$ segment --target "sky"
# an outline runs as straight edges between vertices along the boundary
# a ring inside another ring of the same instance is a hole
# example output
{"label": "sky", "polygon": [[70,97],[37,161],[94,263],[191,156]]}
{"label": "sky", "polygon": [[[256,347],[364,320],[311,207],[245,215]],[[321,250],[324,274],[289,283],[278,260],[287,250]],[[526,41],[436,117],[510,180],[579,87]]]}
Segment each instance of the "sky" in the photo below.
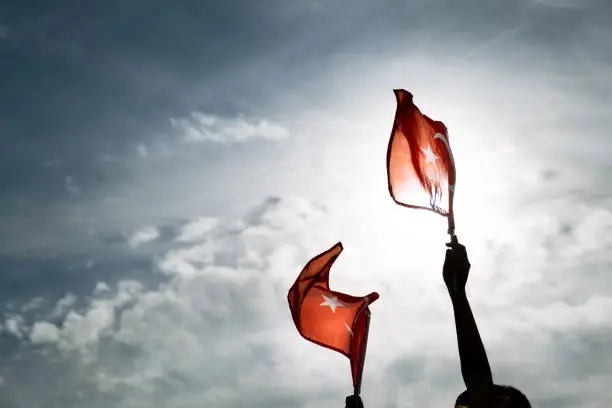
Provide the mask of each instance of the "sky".
{"label": "sky", "polygon": [[371,306],[372,318],[362,391],[367,408],[449,407],[463,390],[451,306],[440,274],[447,240],[444,217],[396,207],[387,193],[385,155],[395,109],[394,88],[408,89],[423,112],[447,125],[457,167],[455,206],[458,238],[466,245],[472,266],[467,292],[486,347],[496,384],[512,384],[528,396],[536,408],[599,408],[612,403],[612,186],[608,179],[612,169],[612,4],[607,0],[425,1],[367,0],[158,1],[110,0],[103,2],[0,1],[0,403],[1,407],[233,408],[338,408],[352,391],[348,359],[303,340],[293,326],[286,299],[288,289],[309,259],[341,240],[345,249],[331,271],[331,288],[357,296],[377,291],[381,298]]}

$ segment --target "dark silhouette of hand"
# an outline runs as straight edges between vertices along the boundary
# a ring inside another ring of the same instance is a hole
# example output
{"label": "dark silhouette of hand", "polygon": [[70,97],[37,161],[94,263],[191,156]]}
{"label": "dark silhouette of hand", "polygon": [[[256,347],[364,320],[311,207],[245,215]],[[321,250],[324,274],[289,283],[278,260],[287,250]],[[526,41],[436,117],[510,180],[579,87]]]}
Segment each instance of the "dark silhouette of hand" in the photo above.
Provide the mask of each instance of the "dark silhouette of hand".
{"label": "dark silhouette of hand", "polygon": [[453,296],[464,292],[468,277],[470,266],[465,246],[459,244],[456,236],[451,236],[451,242],[445,245],[450,249],[447,249],[443,270],[443,278],[450,295]]}
{"label": "dark silhouette of hand", "polygon": [[352,395],[346,397],[346,408],[364,408],[363,402],[362,401],[359,395]]}

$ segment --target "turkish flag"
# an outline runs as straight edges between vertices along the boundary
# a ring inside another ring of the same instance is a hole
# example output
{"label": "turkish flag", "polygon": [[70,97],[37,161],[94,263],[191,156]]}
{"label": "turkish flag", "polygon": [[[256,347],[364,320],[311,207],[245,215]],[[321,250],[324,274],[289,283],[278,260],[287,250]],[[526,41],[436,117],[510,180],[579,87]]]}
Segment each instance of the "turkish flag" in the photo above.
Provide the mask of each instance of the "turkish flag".
{"label": "turkish flag", "polygon": [[288,300],[293,320],[299,333],[306,339],[314,343],[341,353],[350,359],[353,382],[355,389],[355,396],[359,394],[366,347],[370,313],[368,305],[378,299],[379,295],[374,292],[364,297],[355,297],[329,289],[329,275],[331,267],[344,248],[340,242],[331,248],[312,259],[308,262],[289,291]]}
{"label": "turkish flag", "polygon": [[442,122],[434,120],[423,114],[413,102],[413,96],[409,91],[403,90],[394,90],[397,102],[397,107],[387,153],[387,171],[389,192],[396,203],[409,208],[426,209],[448,217],[449,223],[449,233],[454,235],[453,200],[456,178],[454,159],[450,148],[447,128]]}

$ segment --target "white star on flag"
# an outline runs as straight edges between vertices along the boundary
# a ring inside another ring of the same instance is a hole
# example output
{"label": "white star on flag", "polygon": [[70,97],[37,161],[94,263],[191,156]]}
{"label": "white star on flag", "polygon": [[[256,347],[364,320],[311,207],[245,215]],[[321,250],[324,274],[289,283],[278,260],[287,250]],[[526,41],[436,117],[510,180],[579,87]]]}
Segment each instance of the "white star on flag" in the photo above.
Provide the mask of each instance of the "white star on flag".
{"label": "white star on flag", "polygon": [[341,303],[339,302],[337,297],[336,296],[328,297],[324,295],[320,295],[324,298],[324,302],[319,305],[322,306],[329,306],[333,313],[335,313],[336,306],[337,307],[346,307]]}
{"label": "white star on flag", "polygon": [[427,149],[425,149],[421,148],[426,157],[426,163],[433,163],[435,166],[435,161],[439,158],[431,149],[430,145],[428,145]]}

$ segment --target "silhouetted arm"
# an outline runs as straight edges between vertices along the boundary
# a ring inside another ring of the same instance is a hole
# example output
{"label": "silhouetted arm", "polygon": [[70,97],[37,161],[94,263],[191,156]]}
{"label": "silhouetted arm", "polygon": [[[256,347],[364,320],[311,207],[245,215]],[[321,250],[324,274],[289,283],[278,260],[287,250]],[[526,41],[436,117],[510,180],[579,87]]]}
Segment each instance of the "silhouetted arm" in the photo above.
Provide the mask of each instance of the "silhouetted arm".
{"label": "silhouetted arm", "polygon": [[[493,384],[492,374],[484,346],[481,338],[470,306],[465,291],[461,291],[450,296],[451,297],[454,313],[457,338],[461,366],[461,370],[465,385],[474,403],[476,398],[480,400],[484,398],[488,400]],[[479,394],[483,398],[477,398]]]}
{"label": "silhouetted arm", "polygon": [[443,272],[444,280],[449,291],[453,307],[462,375],[471,400],[471,408],[488,408],[488,402],[492,396],[493,384],[492,374],[484,346],[481,338],[470,306],[466,295],[465,286],[467,282],[470,266],[465,248],[454,239],[449,245],[451,249],[447,250]]}

